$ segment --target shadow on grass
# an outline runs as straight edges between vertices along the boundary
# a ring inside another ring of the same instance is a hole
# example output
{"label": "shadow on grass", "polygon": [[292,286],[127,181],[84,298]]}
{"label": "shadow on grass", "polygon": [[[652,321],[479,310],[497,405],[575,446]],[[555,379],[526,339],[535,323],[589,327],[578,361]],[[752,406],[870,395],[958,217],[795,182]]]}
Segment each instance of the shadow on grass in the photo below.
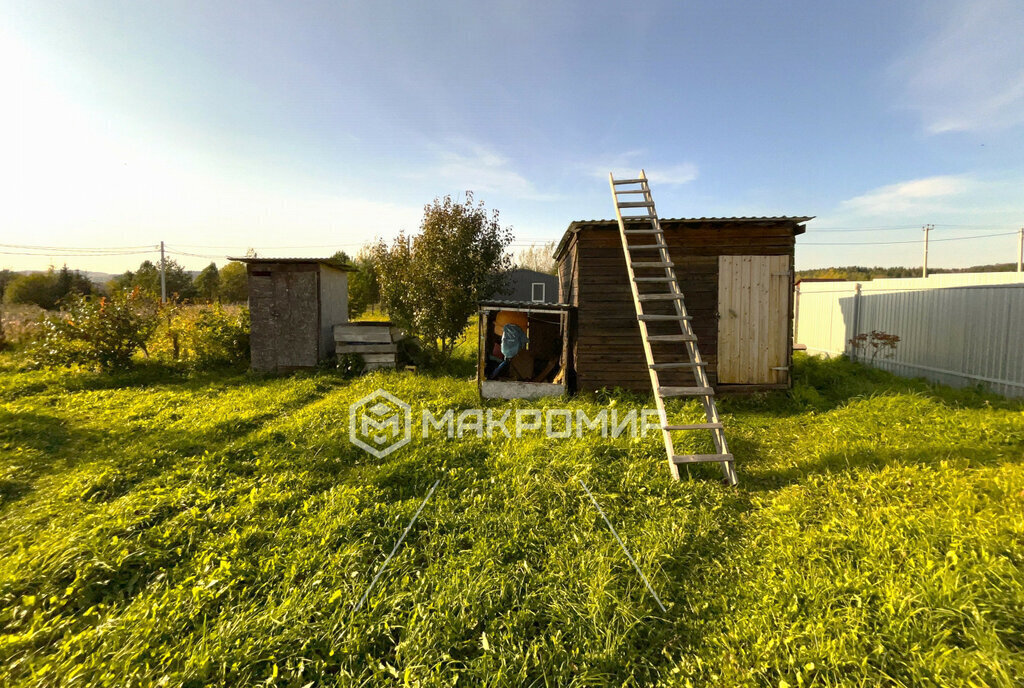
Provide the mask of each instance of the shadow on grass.
{"label": "shadow on grass", "polygon": [[[211,450],[222,455],[217,461],[227,466],[233,474],[253,473],[253,459],[260,451],[289,441],[290,437],[271,435],[256,439],[255,435],[269,425],[322,399],[334,389],[334,384],[316,386],[298,398],[247,418],[227,418],[208,424],[184,428],[120,426],[115,425],[106,430],[79,427],[58,417],[34,412],[0,410],[0,446],[13,451],[5,474],[0,474],[0,510],[30,494],[40,479],[60,471],[70,472],[83,465],[95,465],[96,469],[89,476],[81,476],[80,484],[67,487],[79,490],[79,498],[91,502],[110,501],[128,492],[136,485],[167,470],[179,461],[193,458]],[[255,379],[247,375],[237,375],[226,380],[212,373],[181,381],[200,387],[213,383],[224,389],[243,385],[258,386],[272,383],[276,378]],[[133,386],[152,387],[138,379],[153,380],[153,376],[131,377]],[[116,383],[118,377],[112,375],[103,382]]]}
{"label": "shadow on grass", "polygon": [[83,460],[83,454],[64,451],[71,445],[80,441],[96,441],[97,433],[71,428],[58,417],[32,412],[0,409],[0,446],[10,453],[5,475],[0,475],[0,509],[23,497],[32,491],[34,482],[42,475],[77,464]]}

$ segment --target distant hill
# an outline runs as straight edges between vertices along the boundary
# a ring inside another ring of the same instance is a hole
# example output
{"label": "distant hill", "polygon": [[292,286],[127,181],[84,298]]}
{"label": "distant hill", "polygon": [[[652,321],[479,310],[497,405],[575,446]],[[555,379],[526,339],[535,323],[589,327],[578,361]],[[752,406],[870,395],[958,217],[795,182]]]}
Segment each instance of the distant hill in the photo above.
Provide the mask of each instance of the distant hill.
{"label": "distant hill", "polygon": [[[796,271],[796,279],[814,278],[823,279],[858,280],[869,280],[875,278],[896,278],[921,277],[921,267],[880,267],[846,266],[801,270]],[[948,268],[929,268],[929,274],[950,273],[998,272],[1011,272],[1016,270],[1016,263],[999,263],[952,269]]]}

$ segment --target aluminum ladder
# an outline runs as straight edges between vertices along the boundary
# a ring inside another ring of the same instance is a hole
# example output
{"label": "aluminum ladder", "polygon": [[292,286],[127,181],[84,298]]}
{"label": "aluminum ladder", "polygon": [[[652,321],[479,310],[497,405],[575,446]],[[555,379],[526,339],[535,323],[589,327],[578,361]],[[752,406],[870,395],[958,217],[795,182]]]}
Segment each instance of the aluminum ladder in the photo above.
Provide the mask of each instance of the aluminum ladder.
{"label": "aluminum ladder", "polygon": [[[734,457],[729,451],[704,362],[697,347],[697,342],[678,282],[645,173],[641,171],[639,179],[616,179],[609,173],[609,179],[629,281],[668,460],[674,478],[680,479],[680,466],[693,463],[708,462],[721,462],[725,483],[733,487],[738,482],[734,466]],[[671,424],[667,416],[664,399],[672,397],[698,397],[703,405],[706,422],[695,424]],[[710,430],[716,451],[712,454],[676,454],[674,447],[672,432]],[[659,376],[660,370],[691,369],[696,387],[662,386]],[[651,343],[683,342],[686,353],[686,361],[674,346],[671,356],[659,356],[667,360],[657,360]],[[674,305],[674,314],[648,313],[644,309],[656,310],[659,303],[664,306],[666,301]],[[650,329],[666,325],[674,332],[652,334]],[[623,210],[642,214],[623,214]]]}

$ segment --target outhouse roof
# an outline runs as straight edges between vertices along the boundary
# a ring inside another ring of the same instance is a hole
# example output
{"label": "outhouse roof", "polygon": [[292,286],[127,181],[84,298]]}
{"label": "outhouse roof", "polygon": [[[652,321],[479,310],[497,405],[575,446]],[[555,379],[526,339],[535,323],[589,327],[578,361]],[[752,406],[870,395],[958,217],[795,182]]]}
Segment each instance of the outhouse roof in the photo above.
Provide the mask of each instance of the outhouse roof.
{"label": "outhouse roof", "polygon": [[304,257],[230,257],[229,255],[228,260],[254,264],[272,264],[276,263],[297,264],[323,264],[336,269],[344,271],[356,271],[356,268],[350,264],[342,263],[332,258]]}

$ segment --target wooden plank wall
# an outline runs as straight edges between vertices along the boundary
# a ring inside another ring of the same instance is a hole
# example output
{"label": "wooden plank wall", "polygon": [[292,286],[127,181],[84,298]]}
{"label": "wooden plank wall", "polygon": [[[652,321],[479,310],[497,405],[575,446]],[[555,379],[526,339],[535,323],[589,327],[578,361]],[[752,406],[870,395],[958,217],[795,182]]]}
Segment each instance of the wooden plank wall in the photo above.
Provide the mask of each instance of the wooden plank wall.
{"label": "wooden plank wall", "polygon": [[[617,226],[583,227],[575,236],[575,256],[577,321],[574,333],[577,389],[584,391],[616,386],[640,392],[650,392],[650,384],[631,295]],[[715,317],[718,307],[718,257],[722,255],[793,255],[794,239],[792,223],[739,224],[735,223],[663,223],[666,239],[696,335],[701,354],[708,363],[708,374],[713,385],[717,383],[718,322]],[[691,373],[684,371],[670,371],[662,377],[663,384],[685,386],[694,384]],[[660,323],[651,329],[652,334],[678,333],[677,325]],[[660,304],[649,312],[672,313],[670,302],[648,302]],[[660,351],[672,351],[678,344],[654,344],[656,360]]]}

